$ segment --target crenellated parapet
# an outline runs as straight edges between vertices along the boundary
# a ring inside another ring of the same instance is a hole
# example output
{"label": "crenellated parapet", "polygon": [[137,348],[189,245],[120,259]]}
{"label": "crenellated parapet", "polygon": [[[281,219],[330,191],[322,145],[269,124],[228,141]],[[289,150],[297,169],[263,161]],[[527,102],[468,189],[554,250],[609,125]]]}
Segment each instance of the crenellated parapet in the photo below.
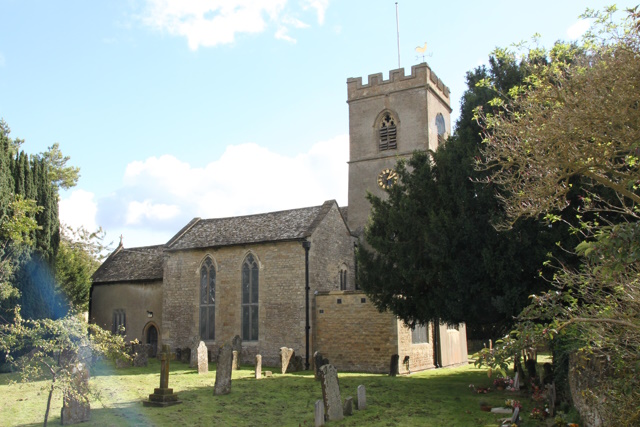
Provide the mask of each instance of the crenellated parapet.
{"label": "crenellated parapet", "polygon": [[389,71],[389,80],[384,80],[382,73],[378,73],[369,75],[367,84],[363,84],[361,77],[347,79],[348,95],[348,102],[361,99],[388,94],[394,92],[421,87],[427,87],[439,97],[448,105],[450,90],[437,76],[430,68],[426,62],[412,66],[410,75],[405,75],[404,67]]}

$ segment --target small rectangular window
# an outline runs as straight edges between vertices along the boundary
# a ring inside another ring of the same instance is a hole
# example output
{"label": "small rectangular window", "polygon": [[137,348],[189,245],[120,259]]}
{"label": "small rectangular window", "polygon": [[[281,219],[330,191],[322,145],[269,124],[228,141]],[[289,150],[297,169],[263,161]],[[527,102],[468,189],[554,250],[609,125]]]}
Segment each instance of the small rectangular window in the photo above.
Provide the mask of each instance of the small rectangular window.
{"label": "small rectangular window", "polygon": [[428,343],[429,341],[428,329],[427,325],[418,324],[413,328],[412,333],[412,343],[415,344],[424,343]]}
{"label": "small rectangular window", "polygon": [[125,333],[124,331],[126,327],[126,315],[124,309],[117,309],[113,311],[112,328],[112,334],[119,334],[124,335]]}

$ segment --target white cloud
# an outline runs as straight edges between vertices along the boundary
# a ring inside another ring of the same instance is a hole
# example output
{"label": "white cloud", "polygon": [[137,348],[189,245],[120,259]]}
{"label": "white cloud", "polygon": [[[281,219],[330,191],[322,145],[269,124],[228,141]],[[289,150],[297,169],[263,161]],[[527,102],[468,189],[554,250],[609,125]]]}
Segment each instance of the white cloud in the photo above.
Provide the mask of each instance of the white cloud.
{"label": "white cloud", "polygon": [[327,8],[329,4],[329,0],[306,0],[303,5],[303,9],[315,9],[317,14],[318,22],[321,26],[324,22],[325,14]]}
{"label": "white cloud", "polygon": [[591,24],[590,20],[583,19],[577,21],[572,25],[568,28],[566,32],[568,37],[573,40],[578,39],[588,30]]}
{"label": "white cloud", "polygon": [[95,231],[98,227],[96,220],[96,216],[98,208],[93,193],[81,189],[72,191],[69,197],[59,201],[59,214],[61,222],[75,229],[83,227],[89,231]]}
{"label": "white cloud", "polygon": [[127,246],[164,243],[194,217],[211,218],[241,215],[318,205],[329,199],[336,199],[341,206],[347,203],[348,161],[348,135],[342,135],[332,139],[316,143],[308,152],[293,156],[285,156],[253,143],[229,146],[220,157],[203,167],[195,167],[172,156],[166,155],[129,163],[123,178],[123,186],[110,196],[100,201],[98,218],[108,233],[125,234]]}
{"label": "white cloud", "polygon": [[[277,29],[275,33],[276,38],[295,43],[295,39],[288,34],[290,28],[301,29],[309,27],[306,23],[284,12],[288,0],[147,0],[146,7],[142,15],[142,22],[148,26],[173,35],[187,37],[189,49],[196,50],[200,47],[210,47],[222,44],[234,43],[236,35],[246,33],[261,33],[271,24],[275,24]],[[325,0],[306,1],[303,5],[303,10],[312,9],[316,11],[320,25],[324,20],[324,14],[329,2]]]}

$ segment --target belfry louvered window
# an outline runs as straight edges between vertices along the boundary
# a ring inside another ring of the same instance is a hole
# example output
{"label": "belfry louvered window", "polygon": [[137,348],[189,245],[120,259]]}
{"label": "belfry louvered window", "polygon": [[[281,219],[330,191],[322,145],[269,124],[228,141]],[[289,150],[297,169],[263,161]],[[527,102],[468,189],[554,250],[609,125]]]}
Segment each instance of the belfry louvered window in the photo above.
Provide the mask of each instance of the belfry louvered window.
{"label": "belfry louvered window", "polygon": [[207,257],[201,267],[200,272],[200,336],[202,340],[215,340],[215,301],[216,279],[216,274],[215,267],[211,259]]}
{"label": "belfry louvered window", "polygon": [[394,117],[389,113],[385,113],[380,124],[379,131],[379,150],[382,151],[397,148],[397,132],[396,121]]}
{"label": "belfry louvered window", "polygon": [[444,118],[442,114],[438,113],[436,116],[436,120],[435,121],[438,137],[438,143],[439,145],[443,143],[444,143],[446,130],[446,126]]}
{"label": "belfry louvered window", "polygon": [[258,316],[259,278],[259,271],[258,264],[250,253],[245,259],[242,268],[242,337],[243,341],[257,341],[259,329],[258,324],[259,319]]}

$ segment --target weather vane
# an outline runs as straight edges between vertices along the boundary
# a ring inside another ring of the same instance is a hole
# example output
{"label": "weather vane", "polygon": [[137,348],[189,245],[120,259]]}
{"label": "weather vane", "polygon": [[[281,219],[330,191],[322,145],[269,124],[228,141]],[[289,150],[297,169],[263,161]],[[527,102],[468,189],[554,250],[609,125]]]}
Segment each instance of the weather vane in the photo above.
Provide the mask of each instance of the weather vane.
{"label": "weather vane", "polygon": [[415,56],[417,61],[422,55],[422,62],[425,62],[425,56],[431,57],[432,55],[431,53],[427,54],[426,53],[427,48],[427,44],[425,41],[424,46],[417,46],[415,49],[420,55]]}

